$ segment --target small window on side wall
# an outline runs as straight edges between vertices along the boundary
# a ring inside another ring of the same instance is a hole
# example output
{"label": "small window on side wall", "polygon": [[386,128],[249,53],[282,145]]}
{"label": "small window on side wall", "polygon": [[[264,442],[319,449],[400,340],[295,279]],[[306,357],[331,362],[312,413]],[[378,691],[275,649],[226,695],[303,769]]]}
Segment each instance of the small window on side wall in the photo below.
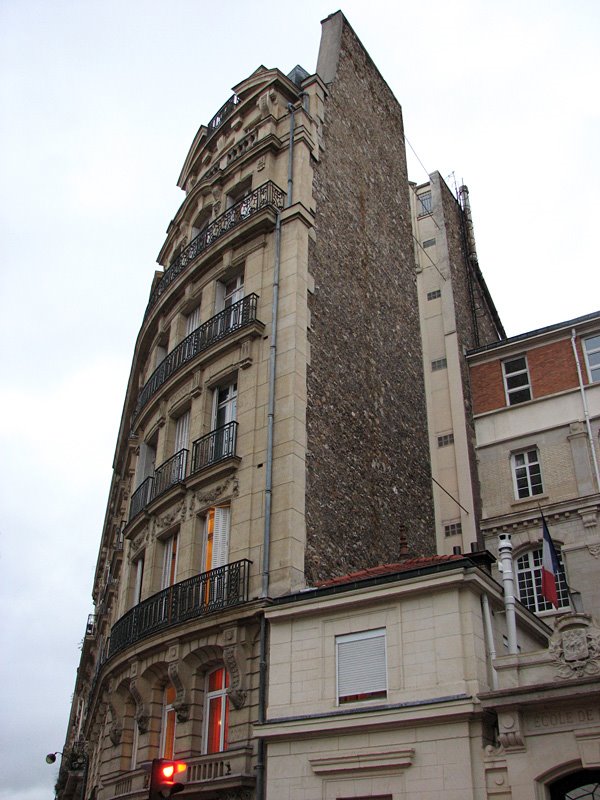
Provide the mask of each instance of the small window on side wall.
{"label": "small window on side wall", "polygon": [[337,696],[338,704],[383,698],[387,697],[386,638],[385,628],[336,637]]}
{"label": "small window on side wall", "polygon": [[531,400],[532,396],[527,361],[525,355],[502,362],[505,389],[507,404],[513,405]]}

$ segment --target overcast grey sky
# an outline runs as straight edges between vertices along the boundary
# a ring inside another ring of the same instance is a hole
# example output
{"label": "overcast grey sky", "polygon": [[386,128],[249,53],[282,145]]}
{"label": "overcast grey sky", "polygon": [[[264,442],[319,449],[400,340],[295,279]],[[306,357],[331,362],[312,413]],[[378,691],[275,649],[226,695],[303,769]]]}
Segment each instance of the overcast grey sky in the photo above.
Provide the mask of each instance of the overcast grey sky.
{"label": "overcast grey sky", "polygon": [[[319,0],[292,3],[185,0],[0,0],[0,205],[3,244],[0,307],[2,366],[0,373],[0,526],[3,723],[1,748],[6,769],[0,784],[0,800],[52,798],[57,769],[44,764],[45,753],[62,748],[81,641],[91,604],[91,587],[129,363],[164,232],[184,196],[174,185],[193,136],[231,94],[231,88],[261,64],[288,72],[297,63],[314,72],[322,19],[339,7]],[[435,0],[423,3],[348,0],[341,7],[403,107],[406,135],[425,167],[470,188],[480,264],[509,335],[600,309],[597,226],[599,172],[599,78],[600,5],[594,0]],[[419,183],[427,176],[411,154],[410,176]]]}

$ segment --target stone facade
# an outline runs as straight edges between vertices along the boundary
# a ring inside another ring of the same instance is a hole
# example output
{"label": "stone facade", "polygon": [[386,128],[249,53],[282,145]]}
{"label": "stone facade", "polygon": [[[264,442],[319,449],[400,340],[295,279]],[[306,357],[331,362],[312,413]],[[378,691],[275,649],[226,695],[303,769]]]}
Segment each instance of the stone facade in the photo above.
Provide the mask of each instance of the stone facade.
{"label": "stone facade", "polygon": [[426,415],[401,107],[342,15],[335,15],[324,24],[331,29],[323,38],[318,71],[324,71],[327,89],[322,132],[322,154],[314,168],[315,238],[310,247],[309,268],[314,280],[314,291],[309,294],[310,330],[310,360],[307,377],[307,539],[306,570],[308,582],[398,558],[403,548],[398,526],[406,526],[410,549],[418,553],[434,553],[430,470],[424,423]]}

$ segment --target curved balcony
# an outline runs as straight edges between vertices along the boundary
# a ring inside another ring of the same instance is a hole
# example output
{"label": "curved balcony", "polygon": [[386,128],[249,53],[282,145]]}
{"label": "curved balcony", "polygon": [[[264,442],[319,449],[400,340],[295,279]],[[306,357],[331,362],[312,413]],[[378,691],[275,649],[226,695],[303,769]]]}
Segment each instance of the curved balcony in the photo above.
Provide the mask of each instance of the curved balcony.
{"label": "curved balcony", "polygon": [[116,622],[112,627],[108,652],[109,658],[131,645],[155,633],[181,623],[247,602],[248,598],[249,567],[252,562],[247,559],[243,559],[200,574],[166,588],[135,606]]}
{"label": "curved balcony", "polygon": [[136,404],[132,417],[133,420],[168,379],[198,355],[234,332],[240,330],[250,324],[257,321],[256,315],[258,298],[257,294],[250,294],[217,314],[201,325],[175,347],[161,362],[151,375],[140,392]]}
{"label": "curved balcony", "polygon": [[186,269],[197,257],[232,230],[238,227],[265,208],[283,209],[286,194],[272,182],[268,181],[253,191],[219,216],[212,222],[186,246],[165,272],[151,293],[144,317],[146,319],[151,310],[168,288]]}

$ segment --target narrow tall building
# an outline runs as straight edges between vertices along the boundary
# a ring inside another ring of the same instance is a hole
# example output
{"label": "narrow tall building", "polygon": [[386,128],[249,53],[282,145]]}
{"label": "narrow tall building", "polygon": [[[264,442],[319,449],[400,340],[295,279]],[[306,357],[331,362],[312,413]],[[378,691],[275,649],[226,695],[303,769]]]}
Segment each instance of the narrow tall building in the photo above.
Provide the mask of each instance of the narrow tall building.
{"label": "narrow tall building", "polygon": [[436,544],[410,199],[400,106],[340,11],[325,20],[316,73],[310,75],[298,65],[289,75],[262,66],[235,87],[233,95],[196,135],[177,181],[185,196],[168,229],[135,348],[114,461],[114,471],[93,589],[95,609],[87,624],[58,789],[60,800],[147,796],[148,761],[176,755],[189,761],[186,797],[264,797],[264,753],[252,730],[263,714],[266,687],[264,610],[271,600],[325,580],[413,555],[433,556]]}

